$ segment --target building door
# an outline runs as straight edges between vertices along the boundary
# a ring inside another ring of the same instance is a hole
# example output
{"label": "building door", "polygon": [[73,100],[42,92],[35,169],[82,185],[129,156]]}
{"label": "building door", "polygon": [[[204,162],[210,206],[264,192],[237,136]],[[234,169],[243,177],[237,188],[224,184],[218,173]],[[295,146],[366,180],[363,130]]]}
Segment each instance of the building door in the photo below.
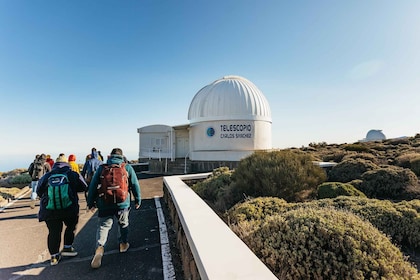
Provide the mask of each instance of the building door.
{"label": "building door", "polygon": [[185,157],[189,151],[189,139],[187,138],[177,138],[176,149],[176,158],[185,158]]}

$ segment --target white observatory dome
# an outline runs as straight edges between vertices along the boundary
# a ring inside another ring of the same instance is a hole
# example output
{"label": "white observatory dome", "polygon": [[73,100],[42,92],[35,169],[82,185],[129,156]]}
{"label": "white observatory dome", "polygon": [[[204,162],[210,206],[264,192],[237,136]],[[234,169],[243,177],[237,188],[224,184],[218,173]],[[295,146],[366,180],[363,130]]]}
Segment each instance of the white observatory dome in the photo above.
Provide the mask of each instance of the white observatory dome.
{"label": "white observatory dome", "polygon": [[371,130],[367,133],[366,140],[367,141],[374,141],[385,140],[386,138],[382,131],[383,130]]}
{"label": "white observatory dome", "polygon": [[240,120],[258,120],[271,122],[271,112],[269,104],[262,92],[250,81],[240,76],[226,76],[202,88],[194,97],[190,105],[188,115],[188,120],[192,123],[206,121],[227,120],[231,119]]}

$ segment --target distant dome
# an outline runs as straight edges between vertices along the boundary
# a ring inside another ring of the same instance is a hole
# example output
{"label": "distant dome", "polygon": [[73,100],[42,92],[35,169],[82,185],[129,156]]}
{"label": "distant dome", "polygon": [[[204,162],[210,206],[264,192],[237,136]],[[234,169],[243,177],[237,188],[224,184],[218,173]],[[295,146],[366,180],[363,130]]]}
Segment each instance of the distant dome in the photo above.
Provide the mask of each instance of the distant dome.
{"label": "distant dome", "polygon": [[231,119],[240,120],[262,120],[271,122],[271,111],[268,102],[262,92],[250,81],[240,76],[226,76],[202,88],[194,97],[189,107],[188,118],[192,123],[202,121],[210,121]]}
{"label": "distant dome", "polygon": [[383,135],[382,130],[371,130],[367,133],[366,140],[366,141],[370,141],[385,140],[386,138],[384,134]]}

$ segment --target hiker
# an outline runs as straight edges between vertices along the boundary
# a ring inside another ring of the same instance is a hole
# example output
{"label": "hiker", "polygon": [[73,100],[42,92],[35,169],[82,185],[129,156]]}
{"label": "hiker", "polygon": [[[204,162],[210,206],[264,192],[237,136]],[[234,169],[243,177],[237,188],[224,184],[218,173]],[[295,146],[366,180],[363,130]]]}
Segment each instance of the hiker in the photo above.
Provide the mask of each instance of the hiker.
{"label": "hiker", "polygon": [[95,148],[92,148],[91,157],[85,163],[82,170],[81,174],[84,178],[87,184],[89,185],[91,181],[94,174],[98,168],[103,162],[102,161],[98,159],[98,154]]}
{"label": "hiker", "polygon": [[70,154],[68,158],[68,162],[70,166],[71,170],[72,170],[80,174],[80,170],[78,164],[74,161],[76,161],[76,156],[74,154]]}
{"label": "hiker", "polygon": [[[45,221],[49,232],[47,240],[48,248],[51,258],[50,265],[57,265],[63,256],[67,256],[72,257],[78,254],[73,245],[75,235],[76,227],[78,223],[79,215],[79,205],[77,192],[82,192],[87,190],[87,185],[82,176],[71,170],[69,165],[65,156],[61,156],[57,158],[52,170],[40,179],[37,192],[41,200],[38,216],[39,222]],[[60,252],[61,239],[63,227],[63,222],[66,227],[64,234],[64,245],[62,251]]]}
{"label": "hiker", "polygon": [[[119,148],[114,148],[106,164],[100,166],[93,178],[89,186],[87,205],[90,210],[94,211],[97,206],[98,210],[98,224],[96,236],[96,251],[91,263],[91,268],[100,268],[102,259],[109,232],[112,227],[115,216],[119,226],[118,234],[119,250],[122,253],[126,252],[130,246],[128,241],[129,225],[129,216],[131,200],[130,191],[134,197],[135,209],[139,209],[141,202],[140,186],[134,170],[131,165],[126,164],[123,159],[123,151]],[[115,181],[115,184],[110,183]]]}
{"label": "hiker", "polygon": [[49,154],[47,155],[46,156],[46,161],[50,166],[52,168],[54,164],[54,161]]}
{"label": "hiker", "polygon": [[32,189],[30,206],[33,210],[35,207],[35,202],[37,198],[37,189],[38,183],[41,177],[48,172],[51,171],[51,167],[46,161],[46,157],[45,153],[40,155],[36,155],[36,156],[34,160],[30,165],[28,169],[29,174],[31,177],[31,191]]}
{"label": "hiker", "polygon": [[98,151],[98,159],[102,161],[103,163],[104,159],[102,155],[101,152],[102,151]]}

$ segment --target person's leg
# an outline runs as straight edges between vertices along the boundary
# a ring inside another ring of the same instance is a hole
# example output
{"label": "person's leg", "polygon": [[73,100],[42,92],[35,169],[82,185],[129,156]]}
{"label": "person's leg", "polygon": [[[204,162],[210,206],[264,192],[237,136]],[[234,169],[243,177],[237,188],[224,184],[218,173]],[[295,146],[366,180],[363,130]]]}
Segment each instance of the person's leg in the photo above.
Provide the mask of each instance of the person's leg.
{"label": "person's leg", "polygon": [[49,220],[45,222],[47,226],[49,231],[47,241],[49,252],[51,256],[58,254],[59,252],[61,241],[61,237],[63,225],[63,222],[60,220],[55,220],[57,219],[53,220]]}
{"label": "person's leg", "polygon": [[66,245],[71,246],[73,243],[76,229],[78,222],[79,216],[77,215],[75,215],[64,219],[64,223],[66,226],[65,232],[64,235],[64,245]]}
{"label": "person's leg", "polygon": [[31,181],[31,191],[32,189],[31,195],[31,199],[30,206],[32,209],[35,208],[35,201],[37,197],[37,193],[36,192],[38,184],[38,181]]}
{"label": "person's leg", "polygon": [[119,228],[118,226],[118,239],[120,246],[120,252],[125,252],[128,250],[129,246],[128,240],[129,226],[129,209],[123,209],[125,210],[120,210],[117,214]]}
{"label": "person's leg", "polygon": [[109,231],[112,227],[113,221],[113,216],[109,216],[107,217],[98,217],[98,227],[96,235],[96,247],[95,254],[91,262],[91,267],[96,269],[96,268],[100,268],[102,259],[104,252],[104,247],[107,241]]}
{"label": "person's leg", "polygon": [[31,200],[35,200],[37,197],[37,192],[36,194],[37,189],[38,181],[31,181],[31,187],[32,191],[31,196]]}
{"label": "person's leg", "polygon": [[120,210],[117,214],[119,228],[118,229],[118,239],[119,243],[126,243],[128,242],[129,224],[129,209],[123,209],[125,210]]}
{"label": "person's leg", "polygon": [[64,234],[64,247],[62,251],[62,255],[65,256],[75,256],[78,254],[72,246],[74,239],[76,228],[78,221],[78,215],[74,215],[64,219],[64,223],[66,227]]}
{"label": "person's leg", "polygon": [[98,217],[98,226],[96,236],[96,247],[101,246],[105,246],[107,241],[109,232],[112,227],[113,223],[113,216],[109,216],[105,217]]}

